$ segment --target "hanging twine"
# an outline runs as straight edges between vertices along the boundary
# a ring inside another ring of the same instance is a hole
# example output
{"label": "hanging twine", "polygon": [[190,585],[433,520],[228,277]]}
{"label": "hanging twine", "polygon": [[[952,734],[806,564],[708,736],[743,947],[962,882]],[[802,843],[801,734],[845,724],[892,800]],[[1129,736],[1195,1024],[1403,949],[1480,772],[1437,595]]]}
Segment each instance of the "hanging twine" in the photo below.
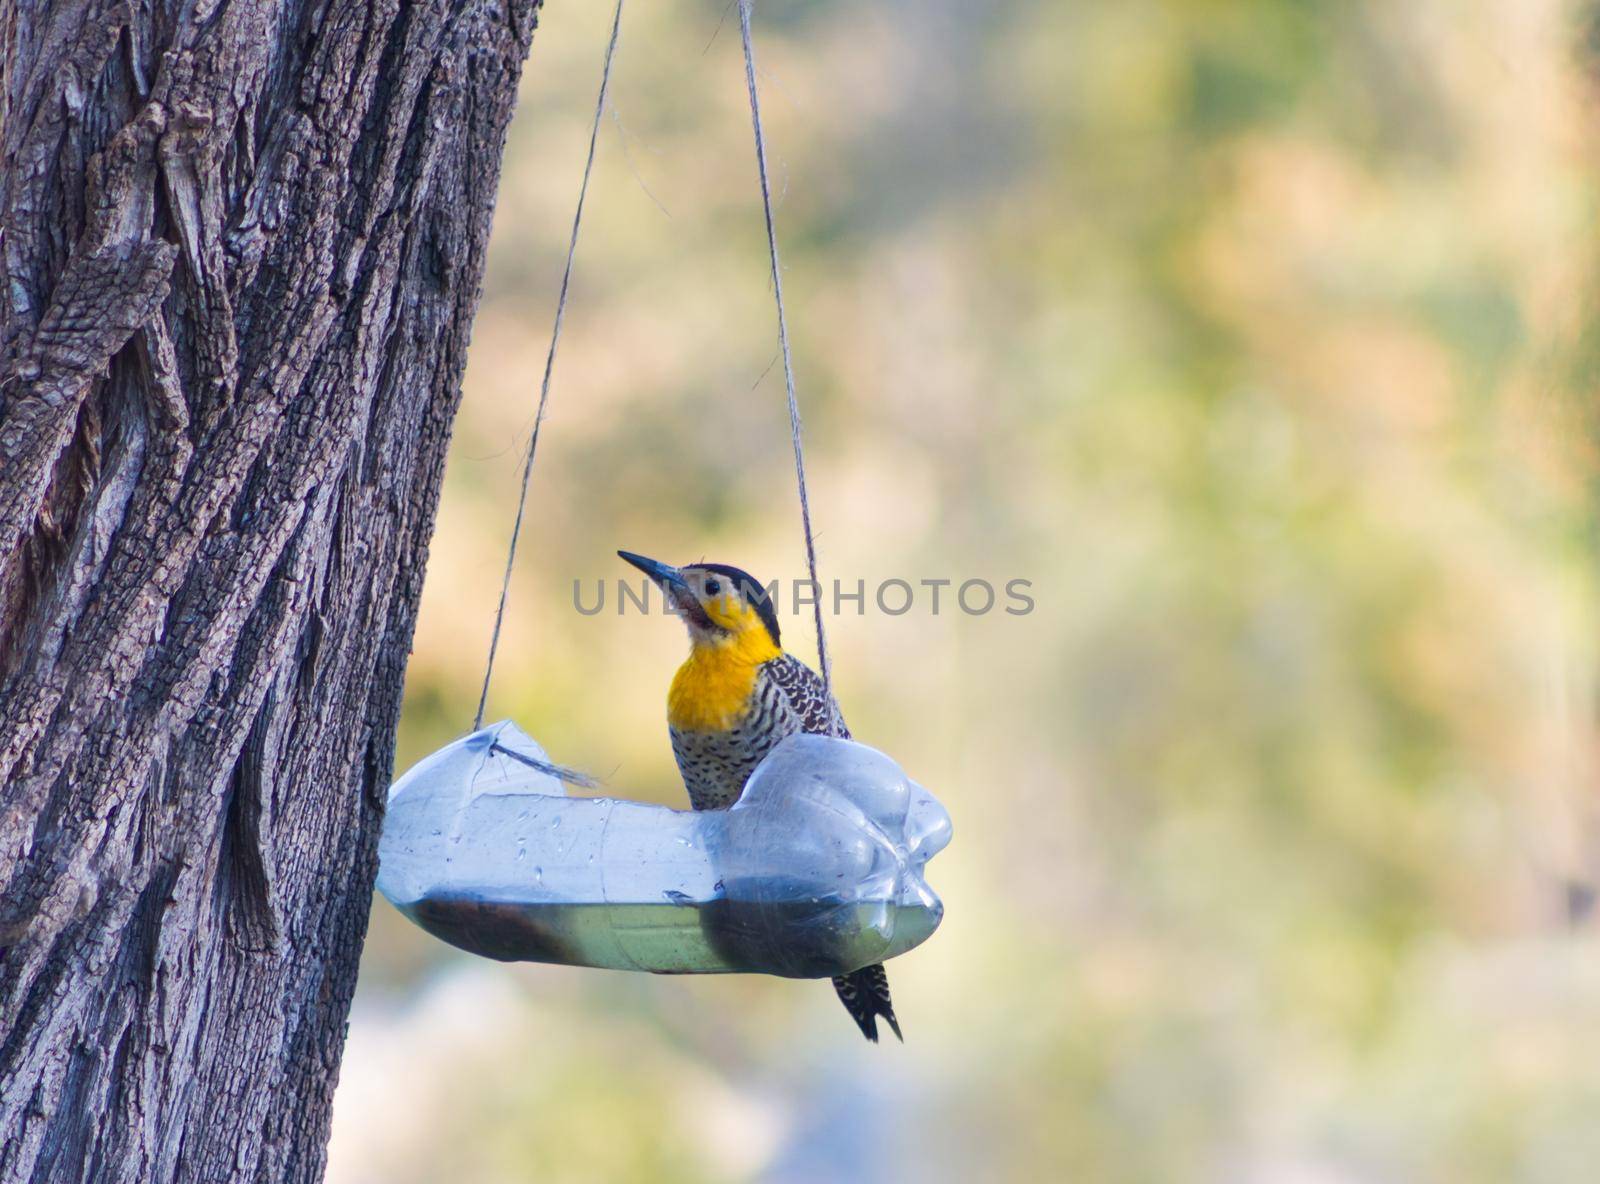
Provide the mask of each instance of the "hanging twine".
{"label": "hanging twine", "polygon": [[[825,700],[831,703],[831,660],[827,646],[806,475],[802,431],[787,323],[764,132],[760,110],[751,27],[752,0],[739,0],[740,21],[747,83],[776,308],[808,575],[815,594],[813,606],[821,678]],[[494,663],[500,639],[540,431],[545,417],[555,360],[561,334],[583,214],[619,36],[624,0],[617,0],[599,92],[540,393],[538,407],[521,476],[520,491],[473,730],[482,728]],[[829,734],[837,733],[837,720],[829,711]]]}
{"label": "hanging twine", "polygon": [[545,417],[558,345],[562,330],[586,196],[595,159],[598,136],[606,104],[615,53],[618,44],[624,0],[617,0],[611,31],[605,54],[602,76],[560,290],[551,339],[544,369],[537,411],[522,472],[519,497],[486,665],[482,688],[473,726],[474,731],[481,729],[496,655],[504,619],[519,537],[523,523],[529,485],[541,427]]}
{"label": "hanging twine", "polygon": [[775,229],[766,147],[758,94],[751,27],[752,0],[738,0],[746,76],[777,313],[779,342],[783,364],[792,442],[809,580],[814,592],[813,607],[820,671],[825,702],[829,704],[829,735],[837,732],[836,714],[831,710],[831,662],[825,636],[821,585],[819,581],[807,486],[801,424],[787,324],[778,245]]}

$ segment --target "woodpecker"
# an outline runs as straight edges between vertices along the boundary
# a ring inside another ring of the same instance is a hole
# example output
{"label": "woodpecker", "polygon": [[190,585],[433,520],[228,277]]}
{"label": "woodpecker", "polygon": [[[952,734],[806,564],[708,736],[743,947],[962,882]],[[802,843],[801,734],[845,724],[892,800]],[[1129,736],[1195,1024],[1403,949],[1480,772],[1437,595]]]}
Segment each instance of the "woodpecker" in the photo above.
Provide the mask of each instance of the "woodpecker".
{"label": "woodpecker", "polygon": [[[824,692],[820,678],[803,662],[783,651],[775,610],[764,586],[743,570],[723,564],[698,563],[678,568],[624,550],[618,556],[650,576],[686,624],[691,642],[690,655],[676,673],[668,693],[668,725],[673,750],[693,810],[725,809],[737,801],[759,761],[786,736],[798,732],[850,736],[836,702]],[[885,968],[878,964],[832,979],[839,998],[868,1041],[878,1042],[877,1017],[881,1016],[903,1041],[893,1008]]]}

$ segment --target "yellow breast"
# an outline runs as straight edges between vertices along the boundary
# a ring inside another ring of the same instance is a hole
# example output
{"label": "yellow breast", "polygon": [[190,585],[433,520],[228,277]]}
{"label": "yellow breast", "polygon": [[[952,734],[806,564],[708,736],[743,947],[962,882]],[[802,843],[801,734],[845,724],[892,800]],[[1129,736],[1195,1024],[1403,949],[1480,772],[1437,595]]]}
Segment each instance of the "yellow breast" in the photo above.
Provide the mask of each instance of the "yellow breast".
{"label": "yellow breast", "polygon": [[760,665],[782,653],[764,634],[744,633],[735,636],[695,645],[689,657],[675,675],[668,695],[668,723],[679,731],[715,732],[728,730],[740,723],[749,707]]}

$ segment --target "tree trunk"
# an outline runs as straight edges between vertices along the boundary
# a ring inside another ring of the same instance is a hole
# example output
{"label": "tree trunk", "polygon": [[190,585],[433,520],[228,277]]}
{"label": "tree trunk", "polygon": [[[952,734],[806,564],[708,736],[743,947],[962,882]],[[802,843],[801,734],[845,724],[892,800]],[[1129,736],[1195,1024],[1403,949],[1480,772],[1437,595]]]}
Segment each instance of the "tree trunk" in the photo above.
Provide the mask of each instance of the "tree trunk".
{"label": "tree trunk", "polygon": [[503,143],[539,0],[0,0],[0,662],[0,1181],[313,1181],[321,1178],[331,1102],[368,910],[405,665],[481,273]]}

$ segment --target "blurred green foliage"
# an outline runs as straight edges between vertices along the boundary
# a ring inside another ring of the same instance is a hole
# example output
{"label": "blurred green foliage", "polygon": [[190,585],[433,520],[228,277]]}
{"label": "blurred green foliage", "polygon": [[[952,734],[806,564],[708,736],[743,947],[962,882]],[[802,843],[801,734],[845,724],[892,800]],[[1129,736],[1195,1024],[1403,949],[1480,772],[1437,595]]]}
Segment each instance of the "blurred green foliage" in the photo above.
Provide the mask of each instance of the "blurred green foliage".
{"label": "blurred green foliage", "polygon": [[[477,963],[432,943],[378,903],[338,1102],[331,1180],[923,1180],[1579,1182],[1600,1162],[1600,955],[1589,907],[1596,864],[1595,373],[1596,71],[1592,16],[1561,0],[1184,0],[835,3],[762,5],[757,28],[824,578],[1032,580],[1033,614],[842,613],[829,624],[841,700],[858,736],[887,750],[953,807],[958,839],[932,870],[950,913],[937,939],[892,967],[906,1047],[864,1048],[824,986],[762,980],[665,980]],[[682,804],[662,722],[664,690],[685,643],[668,619],[574,612],[571,582],[626,577],[614,549],[737,563],[767,579],[801,572],[797,513],[734,15],[712,2],[629,9],[492,705],[619,793]],[[408,682],[400,766],[464,730],[472,713],[598,75],[607,5],[546,8],[511,137],[491,262]],[[792,649],[812,655],[804,616],[784,614]]]}

